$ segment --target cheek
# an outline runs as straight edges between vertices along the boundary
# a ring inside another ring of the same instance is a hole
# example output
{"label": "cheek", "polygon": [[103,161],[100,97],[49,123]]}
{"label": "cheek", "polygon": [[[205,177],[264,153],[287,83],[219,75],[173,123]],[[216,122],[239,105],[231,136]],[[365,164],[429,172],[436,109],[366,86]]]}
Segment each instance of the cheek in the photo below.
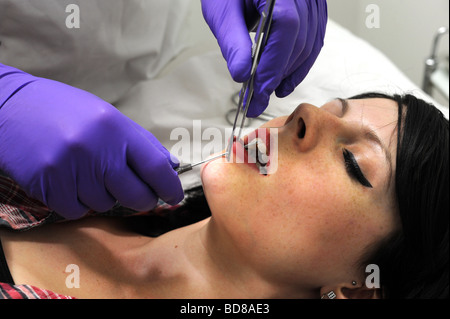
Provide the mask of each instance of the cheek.
{"label": "cheek", "polygon": [[306,228],[311,230],[307,238],[310,245],[315,248],[311,252],[310,260],[325,267],[350,267],[357,262],[367,249],[369,247],[388,234],[392,226],[391,221],[382,216],[387,216],[386,212],[373,205],[371,201],[365,196],[358,192],[350,193],[347,192],[329,191],[329,196],[323,197],[321,202],[317,200],[315,209],[316,213],[315,217],[310,217],[310,222]]}
{"label": "cheek", "polygon": [[284,228],[290,232],[290,236],[307,245],[314,245],[311,247],[328,246],[336,242],[344,241],[356,235],[355,231],[361,230],[364,223],[364,213],[369,209],[362,195],[354,191],[354,187],[348,184],[340,171],[329,169],[330,165],[320,165],[316,162],[304,161],[302,166],[284,172],[283,165],[279,169],[276,183],[279,190],[275,207],[284,216],[285,222]]}

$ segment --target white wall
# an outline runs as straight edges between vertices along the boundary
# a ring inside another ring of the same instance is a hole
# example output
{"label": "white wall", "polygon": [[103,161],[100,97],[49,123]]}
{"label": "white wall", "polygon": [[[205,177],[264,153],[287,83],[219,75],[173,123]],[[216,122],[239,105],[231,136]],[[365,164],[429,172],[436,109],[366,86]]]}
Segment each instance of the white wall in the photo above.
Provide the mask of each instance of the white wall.
{"label": "white wall", "polygon": [[[421,87],[423,76],[425,59],[430,55],[433,38],[438,28],[442,26],[449,27],[449,0],[328,0],[329,17],[335,21],[369,42],[388,56],[413,82]],[[369,5],[376,5],[379,9],[379,28],[367,28],[366,21],[374,11],[365,12]],[[448,57],[449,47],[449,39],[448,35],[442,38],[439,51],[440,55]]]}

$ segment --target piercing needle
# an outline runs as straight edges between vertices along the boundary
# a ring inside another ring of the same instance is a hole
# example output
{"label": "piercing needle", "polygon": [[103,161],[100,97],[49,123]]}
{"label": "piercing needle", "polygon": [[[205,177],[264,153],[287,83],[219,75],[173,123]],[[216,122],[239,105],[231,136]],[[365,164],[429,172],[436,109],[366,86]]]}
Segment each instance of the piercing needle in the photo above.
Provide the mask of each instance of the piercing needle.
{"label": "piercing needle", "polygon": [[[225,153],[212,157],[197,163],[191,164],[182,165],[175,169],[179,176],[180,175],[186,172],[191,171],[194,167],[213,160],[223,157],[227,155],[226,151]],[[248,147],[253,145],[257,144],[257,141],[255,141],[244,146],[245,149],[248,149]]]}
{"label": "piercing needle", "polygon": [[187,164],[179,167],[174,170],[180,175],[184,173],[192,170],[193,168],[194,167],[202,164],[213,160],[218,158],[226,156],[227,153],[225,153],[209,158],[200,162],[192,164]]}

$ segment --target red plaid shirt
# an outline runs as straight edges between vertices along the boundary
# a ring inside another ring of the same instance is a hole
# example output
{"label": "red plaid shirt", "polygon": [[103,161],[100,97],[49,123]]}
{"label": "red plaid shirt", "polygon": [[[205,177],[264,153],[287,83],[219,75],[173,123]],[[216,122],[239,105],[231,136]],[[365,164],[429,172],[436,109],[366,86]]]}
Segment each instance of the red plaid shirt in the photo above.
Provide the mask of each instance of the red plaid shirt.
{"label": "red plaid shirt", "polygon": [[[25,231],[39,226],[64,220],[64,219],[39,201],[30,198],[26,194],[13,180],[3,175],[0,170],[0,228],[5,228],[18,231]],[[73,299],[73,297],[61,295],[47,290],[27,285],[13,285],[5,283],[0,283],[0,299]],[[147,212],[139,212],[117,205],[109,211],[105,213],[98,213],[91,211],[87,215],[104,216],[122,216],[141,215]],[[157,210],[167,209],[167,205],[160,205]],[[156,210],[152,213],[158,213]]]}

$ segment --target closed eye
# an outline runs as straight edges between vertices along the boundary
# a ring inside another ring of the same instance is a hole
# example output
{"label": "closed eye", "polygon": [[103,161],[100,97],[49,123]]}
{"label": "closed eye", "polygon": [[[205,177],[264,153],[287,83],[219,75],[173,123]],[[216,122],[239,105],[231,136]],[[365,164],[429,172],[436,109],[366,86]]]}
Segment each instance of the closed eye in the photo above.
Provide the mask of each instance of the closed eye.
{"label": "closed eye", "polygon": [[343,149],[343,154],[345,166],[348,173],[351,177],[355,179],[361,184],[364,186],[370,188],[374,188],[371,184],[366,178],[362,172],[354,156],[351,152],[346,149]]}

